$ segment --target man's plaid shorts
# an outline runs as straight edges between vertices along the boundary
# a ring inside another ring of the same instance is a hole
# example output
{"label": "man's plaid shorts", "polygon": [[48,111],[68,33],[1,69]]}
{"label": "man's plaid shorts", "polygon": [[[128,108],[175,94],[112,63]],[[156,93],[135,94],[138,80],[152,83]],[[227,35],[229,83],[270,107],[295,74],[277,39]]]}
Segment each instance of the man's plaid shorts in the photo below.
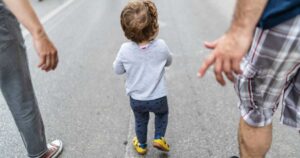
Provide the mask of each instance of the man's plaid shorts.
{"label": "man's plaid shorts", "polygon": [[252,45],[248,53],[243,60],[241,65],[242,65],[243,74],[238,76],[235,84],[235,88],[240,101],[239,106],[243,119],[250,125],[258,127],[266,126],[272,122],[272,117],[278,106],[281,101],[283,105],[281,119],[282,123],[300,129],[300,48],[300,15],[279,25],[271,29],[265,30],[258,28],[256,30]]}

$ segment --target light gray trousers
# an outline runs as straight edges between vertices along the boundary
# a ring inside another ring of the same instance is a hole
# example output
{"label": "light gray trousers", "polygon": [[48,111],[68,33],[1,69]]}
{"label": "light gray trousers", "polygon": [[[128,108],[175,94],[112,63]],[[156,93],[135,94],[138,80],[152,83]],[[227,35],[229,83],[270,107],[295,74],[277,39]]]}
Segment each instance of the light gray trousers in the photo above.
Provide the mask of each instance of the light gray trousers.
{"label": "light gray trousers", "polygon": [[0,87],[18,128],[28,153],[28,157],[38,157],[47,151],[47,147],[46,142],[43,122],[41,116],[35,96],[31,80],[27,61],[26,52],[23,39],[19,25],[15,17],[6,9],[2,6],[0,6]]}

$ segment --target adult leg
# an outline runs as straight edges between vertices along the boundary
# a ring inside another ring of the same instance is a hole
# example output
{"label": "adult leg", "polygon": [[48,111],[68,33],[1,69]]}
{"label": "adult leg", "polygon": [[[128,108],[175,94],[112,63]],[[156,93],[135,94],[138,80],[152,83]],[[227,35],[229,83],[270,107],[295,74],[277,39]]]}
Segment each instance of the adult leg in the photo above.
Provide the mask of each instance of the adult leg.
{"label": "adult leg", "polygon": [[238,136],[240,154],[241,158],[264,158],[269,149],[271,145],[272,139],[272,124],[268,125],[264,127],[254,127],[249,125],[241,118],[240,120]]}
{"label": "adult leg", "polygon": [[32,85],[27,63],[26,58],[25,49],[21,45],[14,41],[12,41],[6,49],[1,51],[0,56],[1,69],[0,70],[0,84],[2,92],[4,96],[18,128],[23,140],[29,156],[35,157],[40,155],[47,151],[45,135],[43,122],[41,116],[37,103]]}
{"label": "adult leg", "polygon": [[[26,55],[26,51],[24,47],[24,44],[18,24],[9,14],[2,22],[3,22],[1,34],[6,36],[0,36],[0,41],[1,45],[0,52],[0,87],[19,130],[24,143],[28,153],[28,156],[33,157],[39,156],[46,152],[47,150],[44,128],[43,122],[41,116],[37,103],[31,81]],[[2,39],[1,37],[7,37]]]}
{"label": "adult leg", "polygon": [[241,111],[241,117],[239,131],[239,139],[240,151],[242,158],[255,157],[264,157],[270,147],[272,139],[272,117],[278,106],[280,97],[283,91],[291,82],[295,76],[300,65],[300,55],[298,51],[299,47],[300,26],[300,16],[299,16],[269,30],[265,30],[257,29],[251,49],[245,58],[242,64],[243,70],[243,75],[239,75],[235,84],[235,88],[240,100],[239,107]]}

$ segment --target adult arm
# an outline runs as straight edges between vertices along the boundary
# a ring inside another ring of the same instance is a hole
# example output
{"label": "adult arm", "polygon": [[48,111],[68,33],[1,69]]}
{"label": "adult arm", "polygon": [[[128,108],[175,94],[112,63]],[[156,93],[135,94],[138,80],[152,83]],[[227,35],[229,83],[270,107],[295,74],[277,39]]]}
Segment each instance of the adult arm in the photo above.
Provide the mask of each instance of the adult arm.
{"label": "adult arm", "polygon": [[241,74],[240,63],[243,57],[248,51],[252,41],[254,32],[258,21],[260,18],[268,1],[269,0],[237,0],[237,2],[233,18],[230,27],[226,33],[214,42],[205,42],[205,47],[212,50],[211,54],[208,57],[203,63],[199,71],[200,77],[203,77],[210,66],[214,65],[214,71],[216,79],[221,85],[225,85],[225,81],[223,77],[224,72],[229,80],[234,81],[234,74]]}
{"label": "adult arm", "polygon": [[28,30],[32,36],[33,40],[34,46],[39,56],[40,60],[40,62],[38,66],[39,67],[43,70],[47,71],[54,70],[56,67],[58,63],[58,59],[57,50],[53,44],[49,39],[43,27],[28,0],[3,0],[6,5],[17,18],[19,22],[23,24]]}

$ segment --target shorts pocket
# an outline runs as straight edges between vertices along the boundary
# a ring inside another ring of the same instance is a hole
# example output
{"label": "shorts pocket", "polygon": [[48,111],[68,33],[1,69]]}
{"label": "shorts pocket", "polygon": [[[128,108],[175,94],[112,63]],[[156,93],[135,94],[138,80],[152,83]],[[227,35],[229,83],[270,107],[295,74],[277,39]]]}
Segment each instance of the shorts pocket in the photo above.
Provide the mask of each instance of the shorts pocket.
{"label": "shorts pocket", "polygon": [[240,101],[243,106],[247,106],[251,108],[251,109],[255,108],[256,110],[263,102],[263,95],[261,89],[262,84],[263,82],[259,76],[259,78],[257,77],[259,73],[258,69],[257,69],[253,66],[250,64],[248,64],[244,66],[243,74],[239,76],[235,86],[236,88],[237,93],[240,99]]}
{"label": "shorts pocket", "polygon": [[246,78],[253,78],[258,72],[258,71],[255,67],[250,64],[247,64],[244,71],[243,76]]}

